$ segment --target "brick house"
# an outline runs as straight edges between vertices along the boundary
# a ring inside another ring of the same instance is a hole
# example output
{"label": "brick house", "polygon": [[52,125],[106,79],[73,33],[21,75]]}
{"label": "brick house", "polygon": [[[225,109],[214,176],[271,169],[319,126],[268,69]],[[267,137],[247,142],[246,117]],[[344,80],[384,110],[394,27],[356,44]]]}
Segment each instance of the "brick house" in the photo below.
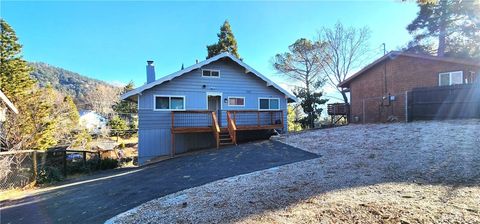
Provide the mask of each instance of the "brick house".
{"label": "brick house", "polygon": [[338,85],[350,94],[350,99],[351,103],[350,116],[352,122],[363,123],[385,122],[390,120],[395,121],[405,121],[407,112],[407,92],[418,87],[429,87],[470,83],[474,82],[480,71],[480,62],[469,60],[413,54],[393,51],[387,54],[368,65]]}

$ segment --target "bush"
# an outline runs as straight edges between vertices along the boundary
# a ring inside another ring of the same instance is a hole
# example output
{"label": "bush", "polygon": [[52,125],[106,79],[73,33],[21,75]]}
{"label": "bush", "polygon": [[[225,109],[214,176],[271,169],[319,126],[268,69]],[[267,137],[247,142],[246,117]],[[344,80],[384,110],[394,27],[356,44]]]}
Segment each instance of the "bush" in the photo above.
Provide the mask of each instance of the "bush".
{"label": "bush", "polygon": [[99,168],[100,170],[113,169],[118,167],[118,161],[116,159],[106,158],[105,159],[101,159],[99,166]]}
{"label": "bush", "polygon": [[109,126],[111,130],[110,134],[115,136],[122,132],[123,131],[128,129],[129,128],[126,121],[117,116],[114,116],[110,121],[109,119],[108,126]]}
{"label": "bush", "polygon": [[45,184],[60,181],[64,179],[63,175],[60,169],[57,168],[52,166],[46,166],[38,171],[37,178],[36,177],[37,184]]}

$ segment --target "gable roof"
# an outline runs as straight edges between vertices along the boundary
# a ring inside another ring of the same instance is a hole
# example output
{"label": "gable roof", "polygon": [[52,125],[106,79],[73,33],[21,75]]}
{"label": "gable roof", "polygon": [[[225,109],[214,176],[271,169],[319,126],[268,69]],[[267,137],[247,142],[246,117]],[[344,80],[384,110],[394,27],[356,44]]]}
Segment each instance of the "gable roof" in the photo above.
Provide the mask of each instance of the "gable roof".
{"label": "gable roof", "polygon": [[14,112],[16,114],[18,114],[18,110],[17,109],[14,105],[0,89],[0,99],[6,104],[8,108]]}
{"label": "gable roof", "polygon": [[250,72],[252,73],[261,79],[266,82],[267,86],[272,86],[279,91],[285,94],[289,98],[289,102],[296,102],[299,100],[295,96],[272,81],[231,54],[226,52],[220,54],[198,63],[176,72],[139,87],[126,93],[121,96],[121,99],[124,100],[141,93],[142,92],[149,89],[180,76],[196,69],[198,69],[204,66],[223,58],[229,58],[241,66],[246,69],[246,73]]}
{"label": "gable roof", "polygon": [[348,78],[338,85],[340,87],[347,88],[350,83],[353,80],[364,73],[365,72],[381,62],[388,59],[394,59],[399,56],[403,56],[424,59],[445,62],[461,64],[473,66],[479,66],[480,68],[480,61],[476,61],[463,59],[444,57],[433,56],[416,54],[397,51],[392,51],[387,54],[381,57],[370,64],[366,66],[359,71]]}

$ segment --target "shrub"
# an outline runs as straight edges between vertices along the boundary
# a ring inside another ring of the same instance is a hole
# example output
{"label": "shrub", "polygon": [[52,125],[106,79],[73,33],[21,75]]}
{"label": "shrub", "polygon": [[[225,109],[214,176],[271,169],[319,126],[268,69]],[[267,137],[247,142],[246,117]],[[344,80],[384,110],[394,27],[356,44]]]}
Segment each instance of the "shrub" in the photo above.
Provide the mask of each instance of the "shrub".
{"label": "shrub", "polygon": [[45,167],[39,170],[37,176],[36,180],[38,184],[45,184],[60,181],[64,178],[62,173],[61,170],[55,167],[51,166],[45,166]]}
{"label": "shrub", "polygon": [[118,116],[114,116],[110,121],[109,119],[108,126],[110,127],[111,131],[111,135],[118,135],[118,133],[123,133],[121,132],[128,129],[128,127],[127,122],[119,117]]}
{"label": "shrub", "polygon": [[113,169],[118,167],[118,161],[116,159],[106,158],[105,159],[101,159],[99,166],[99,168],[100,170]]}

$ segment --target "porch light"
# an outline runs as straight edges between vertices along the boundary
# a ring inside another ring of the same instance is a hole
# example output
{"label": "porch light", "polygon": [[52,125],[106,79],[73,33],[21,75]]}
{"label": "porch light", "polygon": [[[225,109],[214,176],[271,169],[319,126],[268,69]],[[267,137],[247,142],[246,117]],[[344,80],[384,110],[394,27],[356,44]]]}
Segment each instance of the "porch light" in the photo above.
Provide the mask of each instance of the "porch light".
{"label": "porch light", "polygon": [[225,105],[227,102],[228,104],[228,99],[226,97],[224,100]]}

